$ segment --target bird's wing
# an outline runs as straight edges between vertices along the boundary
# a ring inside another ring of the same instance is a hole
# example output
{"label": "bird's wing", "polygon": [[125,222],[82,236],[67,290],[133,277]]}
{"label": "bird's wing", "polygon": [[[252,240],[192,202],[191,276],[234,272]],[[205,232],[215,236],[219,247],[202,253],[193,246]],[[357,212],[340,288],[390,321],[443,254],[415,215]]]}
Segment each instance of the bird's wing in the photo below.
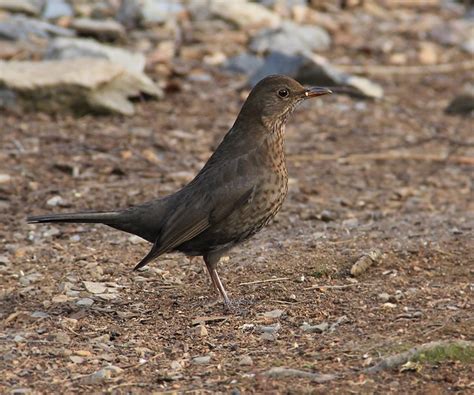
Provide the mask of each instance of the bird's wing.
{"label": "bird's wing", "polygon": [[208,185],[206,189],[199,187],[191,191],[173,213],[168,218],[162,232],[147,255],[137,264],[134,271],[144,266],[152,260],[162,254],[173,250],[180,245],[194,238],[214,224],[219,222],[236,210],[249,203],[253,197],[256,186],[248,182],[236,179],[227,183],[218,183],[219,186],[214,189],[212,185]]}

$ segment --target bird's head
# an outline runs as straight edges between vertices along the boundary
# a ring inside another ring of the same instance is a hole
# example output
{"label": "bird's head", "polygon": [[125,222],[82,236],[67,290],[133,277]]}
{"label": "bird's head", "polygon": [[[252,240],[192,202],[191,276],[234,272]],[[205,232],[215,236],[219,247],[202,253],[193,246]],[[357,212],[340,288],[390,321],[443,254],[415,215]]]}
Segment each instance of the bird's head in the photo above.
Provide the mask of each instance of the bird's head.
{"label": "bird's head", "polygon": [[292,78],[281,75],[271,75],[261,80],[252,90],[242,108],[241,115],[260,118],[266,126],[271,128],[276,125],[281,125],[285,123],[288,117],[299,103],[306,99],[332,93],[328,88],[316,87],[306,88]]}

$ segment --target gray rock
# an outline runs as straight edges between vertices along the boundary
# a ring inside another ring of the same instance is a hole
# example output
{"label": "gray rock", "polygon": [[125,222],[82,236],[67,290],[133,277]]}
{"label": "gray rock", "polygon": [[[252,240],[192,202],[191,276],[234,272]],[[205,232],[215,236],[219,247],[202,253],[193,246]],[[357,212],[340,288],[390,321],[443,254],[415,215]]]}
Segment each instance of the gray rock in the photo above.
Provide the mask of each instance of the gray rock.
{"label": "gray rock", "polygon": [[287,378],[289,377],[311,379],[309,380],[319,383],[323,383],[335,379],[337,375],[329,374],[323,374],[311,372],[308,372],[300,370],[283,367],[274,367],[265,372],[265,376],[266,375],[273,378]]}
{"label": "gray rock", "polygon": [[247,355],[245,355],[240,358],[239,363],[240,366],[249,366],[253,365],[253,361],[251,357]]}
{"label": "gray rock", "polygon": [[468,84],[464,86],[464,87],[461,93],[453,99],[445,110],[446,114],[452,114],[467,115],[474,112],[474,84]]}
{"label": "gray rock", "polygon": [[221,0],[210,0],[210,7],[211,13],[242,28],[246,28],[252,26],[269,26],[274,27],[279,25],[281,20],[279,16],[262,5],[244,0],[223,1]]}
{"label": "gray rock", "polygon": [[280,309],[276,309],[271,311],[263,313],[263,316],[266,318],[274,319],[279,318],[286,313],[285,312],[285,311]]}
{"label": "gray rock", "polygon": [[304,331],[308,333],[321,333],[325,332],[329,329],[329,325],[327,322],[323,322],[323,323],[316,325],[310,325],[306,323],[303,323],[303,324],[300,328]]}
{"label": "gray rock", "polygon": [[207,364],[210,362],[211,358],[212,357],[208,355],[206,356],[196,357],[192,358],[192,362],[195,364],[201,364],[199,365]]}
{"label": "gray rock", "polygon": [[107,381],[111,379],[119,376],[124,370],[116,366],[111,365],[103,368],[96,372],[90,375],[79,378],[79,382],[84,385],[88,385],[99,384]]}
{"label": "gray rock", "polygon": [[0,62],[0,84],[16,94],[16,104],[28,110],[38,110],[52,113],[67,110],[77,113],[91,112],[115,112],[126,115],[132,115],[134,111],[133,104],[127,98],[137,96],[142,92],[154,97],[158,97],[162,95],[161,91],[145,74],[137,72],[131,72],[120,65],[104,59],[83,58],[78,59],[36,62]]}
{"label": "gray rock", "polygon": [[70,17],[74,15],[73,7],[72,9],[71,5],[64,0],[46,0],[46,2],[43,10],[42,17],[46,19],[55,19],[66,16]]}
{"label": "gray rock", "polygon": [[277,29],[264,29],[253,38],[250,44],[250,49],[258,54],[262,54],[275,51],[290,55],[301,54],[309,54],[316,51],[323,51],[328,49],[331,44],[331,39],[328,33],[323,29],[317,26],[305,25],[298,25],[289,21],[285,21]]}
{"label": "gray rock", "polygon": [[278,332],[281,328],[281,325],[278,323],[275,324],[266,326],[259,326],[258,329],[260,332],[265,333],[274,334]]}
{"label": "gray rock", "polygon": [[73,28],[80,35],[89,36],[94,37],[100,40],[105,40],[105,41],[121,39],[125,37],[125,28],[118,22],[114,20],[110,19],[104,20],[100,20],[85,18],[77,18],[72,21],[70,27]]}
{"label": "gray rock", "polygon": [[94,303],[94,300],[89,298],[82,298],[77,301],[76,304],[80,306],[84,306],[88,307],[93,305],[92,304]]}
{"label": "gray rock", "polygon": [[441,22],[433,27],[429,32],[429,37],[440,44],[444,45],[461,46],[467,40],[471,39],[474,35],[474,21],[467,19],[458,19],[445,22]]}
{"label": "gray rock", "polygon": [[159,23],[163,23],[170,20],[175,18],[178,14],[184,11],[183,7],[180,3],[176,1],[164,0],[144,0],[141,10],[141,14],[143,21],[146,25],[150,24]]}
{"label": "gray rock", "polygon": [[47,39],[52,36],[58,36],[71,37],[75,35],[74,31],[31,18],[26,17],[22,15],[15,15],[0,21],[0,38],[11,40],[27,40],[35,37]]}
{"label": "gray rock", "polygon": [[224,66],[224,68],[232,72],[243,73],[249,75],[253,74],[263,66],[264,60],[259,56],[254,55],[247,53],[242,53],[238,55],[227,60]]}
{"label": "gray rock", "polygon": [[55,38],[52,42],[46,55],[46,59],[74,59],[87,57],[88,58],[97,58],[108,59],[113,63],[121,66],[131,73],[141,73],[144,69],[146,60],[144,55],[140,53],[131,52],[121,48],[109,45],[99,43],[92,39],[72,38]]}
{"label": "gray rock", "polygon": [[21,13],[29,15],[35,16],[39,15],[41,7],[41,2],[36,0],[0,0],[0,10],[3,10],[15,13]]}
{"label": "gray rock", "polygon": [[325,59],[320,56],[290,55],[279,52],[271,52],[266,58],[263,66],[250,77],[250,82],[252,86],[265,77],[272,74],[285,74],[294,78],[304,84],[334,87],[338,87],[337,92],[344,93],[357,97],[374,98],[381,98],[383,95],[383,90],[381,86],[366,79],[361,77],[349,75],[338,70]]}

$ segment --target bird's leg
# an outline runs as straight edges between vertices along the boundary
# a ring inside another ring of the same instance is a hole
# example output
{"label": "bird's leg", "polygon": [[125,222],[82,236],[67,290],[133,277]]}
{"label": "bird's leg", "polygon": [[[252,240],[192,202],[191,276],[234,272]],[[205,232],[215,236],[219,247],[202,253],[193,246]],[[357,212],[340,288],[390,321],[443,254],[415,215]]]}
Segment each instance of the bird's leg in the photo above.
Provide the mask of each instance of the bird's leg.
{"label": "bird's leg", "polygon": [[210,276],[212,284],[212,287],[214,291],[220,294],[220,292],[216,283],[214,279],[213,272],[214,269],[213,268],[210,264],[209,265],[205,259],[206,267],[206,268]]}
{"label": "bird's leg", "polygon": [[230,310],[231,306],[231,302],[220,279],[216,269],[217,264],[219,260],[220,256],[206,255],[205,254],[204,259],[205,263],[215,289],[216,289],[223,298],[225,307]]}
{"label": "bird's leg", "polygon": [[229,298],[228,297],[224,287],[222,283],[216,270],[217,269],[212,269],[211,275],[214,285],[218,290],[224,300],[225,307],[230,310],[231,306],[231,303]]}

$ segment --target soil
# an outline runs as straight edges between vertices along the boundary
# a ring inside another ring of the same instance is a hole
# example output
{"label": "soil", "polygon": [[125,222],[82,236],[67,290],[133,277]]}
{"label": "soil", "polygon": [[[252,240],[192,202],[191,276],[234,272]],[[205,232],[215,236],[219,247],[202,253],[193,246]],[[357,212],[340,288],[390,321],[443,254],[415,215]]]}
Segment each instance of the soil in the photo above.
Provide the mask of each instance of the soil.
{"label": "soil", "polygon": [[[32,214],[124,207],[171,193],[191,179],[209,156],[232,123],[242,102],[241,79],[214,71],[215,83],[176,81],[180,88],[159,102],[138,102],[136,116],[82,116],[6,113],[1,117],[0,173],[11,175],[10,181],[0,184],[1,277],[0,392],[77,393],[141,393],[179,391],[242,393],[440,393],[473,391],[473,364],[454,360],[424,364],[418,369],[391,369],[371,375],[363,370],[387,356],[430,341],[473,338],[472,298],[474,266],[473,138],[472,117],[447,116],[443,111],[454,93],[473,76],[466,73],[384,76],[385,99],[378,101],[358,101],[338,94],[307,102],[295,112],[287,127],[286,149],[290,178],[288,199],[274,222],[251,240],[235,248],[218,269],[235,307],[228,313],[212,289],[201,258],[191,260],[179,254],[167,254],[137,273],[130,270],[151,248],[146,242],[101,225],[26,225],[25,216]],[[265,372],[277,366],[337,376],[321,384],[302,377],[270,377]],[[355,261],[376,248],[382,253],[375,263],[355,279],[349,272]],[[109,365],[114,365],[105,380],[90,381],[90,375]],[[303,324],[329,324],[329,329],[314,334],[302,328]],[[85,289],[84,280],[108,287],[96,294]]]}

